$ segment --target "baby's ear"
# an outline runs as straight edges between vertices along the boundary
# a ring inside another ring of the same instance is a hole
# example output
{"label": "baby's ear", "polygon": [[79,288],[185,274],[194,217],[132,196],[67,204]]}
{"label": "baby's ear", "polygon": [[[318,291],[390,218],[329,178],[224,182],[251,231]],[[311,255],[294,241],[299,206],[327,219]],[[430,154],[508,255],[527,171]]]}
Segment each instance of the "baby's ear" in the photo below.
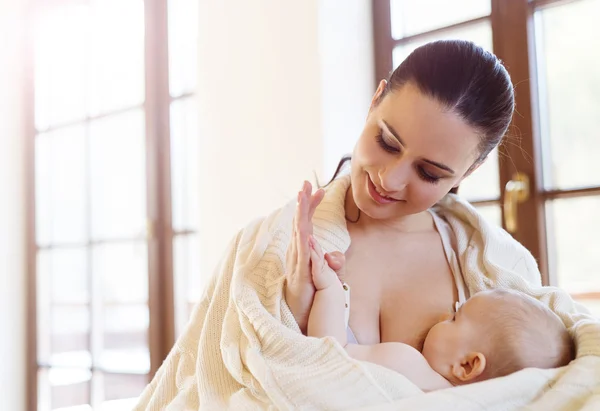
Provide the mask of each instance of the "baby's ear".
{"label": "baby's ear", "polygon": [[452,367],[452,373],[455,378],[461,382],[464,383],[474,382],[478,377],[482,375],[486,367],[486,359],[483,353],[477,352],[469,352],[460,362],[456,362]]}

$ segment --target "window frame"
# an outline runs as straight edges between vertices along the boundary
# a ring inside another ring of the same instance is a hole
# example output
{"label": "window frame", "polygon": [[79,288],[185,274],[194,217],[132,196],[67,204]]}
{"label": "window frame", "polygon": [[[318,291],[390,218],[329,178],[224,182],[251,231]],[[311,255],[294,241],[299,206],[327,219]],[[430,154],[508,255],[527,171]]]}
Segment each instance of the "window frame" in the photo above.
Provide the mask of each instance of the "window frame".
{"label": "window frame", "polygon": [[[491,21],[494,53],[501,59],[509,71],[515,88],[515,101],[518,112],[514,116],[508,133],[509,139],[517,139],[516,143],[508,142],[502,143],[499,158],[500,199],[483,201],[473,201],[473,205],[504,205],[506,184],[511,180],[517,171],[525,173],[530,179],[530,199],[519,205],[517,220],[519,230],[511,235],[527,248],[538,262],[544,285],[556,285],[557,281],[549,257],[545,206],[548,200],[600,195],[600,185],[596,186],[561,190],[548,190],[544,188],[543,181],[541,118],[539,96],[539,87],[533,19],[535,11],[543,8],[563,5],[582,0],[491,0],[491,14],[487,16],[469,20],[396,40],[392,38],[390,0],[372,0],[373,20],[374,52],[376,84],[382,79],[387,78],[392,69],[392,53],[395,46],[417,38],[472,24],[489,19]],[[572,295],[577,298],[600,298],[600,292]],[[504,227],[504,210],[501,206],[503,225]]]}

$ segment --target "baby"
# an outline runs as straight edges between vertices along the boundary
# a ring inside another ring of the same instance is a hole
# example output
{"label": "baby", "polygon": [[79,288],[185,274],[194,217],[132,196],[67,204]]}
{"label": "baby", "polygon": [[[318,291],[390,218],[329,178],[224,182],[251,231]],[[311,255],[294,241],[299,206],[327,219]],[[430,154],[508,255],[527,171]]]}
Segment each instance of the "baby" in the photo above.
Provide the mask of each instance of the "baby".
{"label": "baby", "polygon": [[480,292],[468,299],[452,317],[433,326],[426,337],[422,354],[407,344],[392,342],[369,345],[348,344],[346,335],[345,298],[343,287],[335,272],[325,262],[321,248],[311,235],[309,241],[313,279],[316,291],[308,323],[308,335],[315,337],[334,337],[343,345],[350,356],[356,359],[375,363],[401,373],[424,391],[441,389],[507,375],[525,368],[554,368],[566,365],[574,358],[574,343],[563,323],[558,316],[540,302],[524,294],[513,291],[499,290]]}

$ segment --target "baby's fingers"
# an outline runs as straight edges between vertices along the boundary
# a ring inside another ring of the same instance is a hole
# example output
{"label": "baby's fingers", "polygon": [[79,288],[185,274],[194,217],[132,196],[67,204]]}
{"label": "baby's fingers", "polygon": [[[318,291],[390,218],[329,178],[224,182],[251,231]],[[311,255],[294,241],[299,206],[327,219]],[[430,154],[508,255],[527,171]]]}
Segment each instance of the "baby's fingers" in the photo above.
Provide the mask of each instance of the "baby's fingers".
{"label": "baby's fingers", "polygon": [[324,268],[324,260],[321,258],[319,256],[315,249],[311,247],[310,249],[311,271],[313,282],[316,289],[320,290],[324,288],[328,285],[327,279],[325,275]]}
{"label": "baby's fingers", "polygon": [[320,245],[314,237],[315,236],[311,235],[309,237],[309,243],[310,247],[314,250],[320,261],[324,261],[324,254],[322,249]]}

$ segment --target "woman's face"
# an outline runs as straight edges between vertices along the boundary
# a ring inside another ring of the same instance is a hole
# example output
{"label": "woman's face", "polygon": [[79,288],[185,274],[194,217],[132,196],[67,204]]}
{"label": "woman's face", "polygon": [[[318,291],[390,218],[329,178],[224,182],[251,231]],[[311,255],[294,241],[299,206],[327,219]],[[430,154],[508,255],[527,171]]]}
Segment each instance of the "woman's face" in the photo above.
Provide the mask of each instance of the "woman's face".
{"label": "woman's face", "polygon": [[[478,134],[455,113],[447,109],[435,100],[421,93],[416,86],[409,83],[399,89],[387,94],[377,105],[372,105],[365,127],[355,147],[352,158],[351,177],[353,197],[358,208],[373,219],[391,219],[421,212],[431,207],[462,180],[479,156],[478,145],[480,140]],[[377,100],[386,82],[381,82],[373,101]]]}

